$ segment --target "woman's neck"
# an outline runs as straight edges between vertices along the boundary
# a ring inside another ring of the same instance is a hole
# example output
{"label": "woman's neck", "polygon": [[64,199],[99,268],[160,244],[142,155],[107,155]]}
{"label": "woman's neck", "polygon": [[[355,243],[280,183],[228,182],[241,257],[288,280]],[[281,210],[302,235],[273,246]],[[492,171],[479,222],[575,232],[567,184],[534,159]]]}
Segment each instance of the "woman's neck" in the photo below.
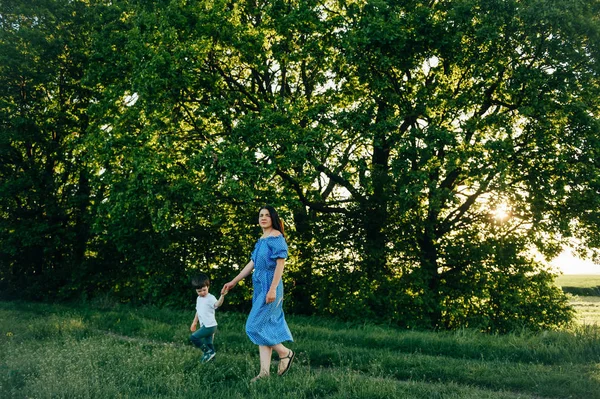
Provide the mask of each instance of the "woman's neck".
{"label": "woman's neck", "polygon": [[271,226],[271,228],[265,229],[263,229],[263,234],[262,236],[263,238],[269,236],[272,232],[274,230]]}

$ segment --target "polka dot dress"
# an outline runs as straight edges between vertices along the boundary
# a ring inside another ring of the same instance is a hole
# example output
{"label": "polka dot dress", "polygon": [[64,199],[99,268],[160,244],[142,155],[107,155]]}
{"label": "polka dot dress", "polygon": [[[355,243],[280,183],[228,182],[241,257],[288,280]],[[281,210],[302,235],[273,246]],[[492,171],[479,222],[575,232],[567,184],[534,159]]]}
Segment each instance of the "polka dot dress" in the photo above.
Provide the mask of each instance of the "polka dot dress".
{"label": "polka dot dress", "polygon": [[260,238],[250,256],[254,263],[254,271],[252,277],[254,291],[253,296],[252,308],[246,324],[246,332],[252,342],[257,345],[272,346],[287,341],[294,341],[285,319],[283,309],[283,281],[279,282],[276,291],[276,298],[274,302],[268,304],[265,302],[267,293],[272,283],[277,260],[281,258],[286,259],[288,254],[288,247],[283,235]]}

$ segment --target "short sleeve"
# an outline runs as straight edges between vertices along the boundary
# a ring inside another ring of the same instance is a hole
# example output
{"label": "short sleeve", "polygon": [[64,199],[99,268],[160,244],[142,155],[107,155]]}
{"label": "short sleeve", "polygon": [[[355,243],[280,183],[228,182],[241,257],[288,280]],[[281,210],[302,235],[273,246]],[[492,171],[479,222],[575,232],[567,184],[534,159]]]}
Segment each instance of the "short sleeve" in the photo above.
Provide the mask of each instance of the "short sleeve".
{"label": "short sleeve", "polygon": [[288,248],[287,244],[283,235],[280,235],[276,237],[270,237],[267,242],[271,253],[270,256],[271,259],[286,259],[288,256]]}

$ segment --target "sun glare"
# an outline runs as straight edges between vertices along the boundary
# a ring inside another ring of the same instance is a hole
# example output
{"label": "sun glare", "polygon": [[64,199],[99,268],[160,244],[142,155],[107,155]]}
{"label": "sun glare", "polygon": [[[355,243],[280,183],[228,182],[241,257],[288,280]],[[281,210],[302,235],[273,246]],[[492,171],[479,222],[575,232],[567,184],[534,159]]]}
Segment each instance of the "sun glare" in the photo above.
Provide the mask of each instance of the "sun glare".
{"label": "sun glare", "polygon": [[498,222],[502,223],[508,219],[510,215],[509,208],[507,204],[503,203],[500,203],[492,212],[492,213],[494,217]]}

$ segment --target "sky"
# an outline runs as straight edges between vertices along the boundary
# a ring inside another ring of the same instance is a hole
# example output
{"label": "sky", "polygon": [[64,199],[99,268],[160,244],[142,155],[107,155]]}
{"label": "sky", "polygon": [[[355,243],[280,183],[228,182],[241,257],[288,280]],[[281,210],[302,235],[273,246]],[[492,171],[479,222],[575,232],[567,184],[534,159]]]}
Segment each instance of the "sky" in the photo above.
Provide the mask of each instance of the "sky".
{"label": "sky", "polygon": [[570,251],[566,250],[562,252],[563,253],[551,262],[557,269],[562,270],[563,274],[600,274],[600,265],[595,264],[589,260],[583,260],[574,256]]}

